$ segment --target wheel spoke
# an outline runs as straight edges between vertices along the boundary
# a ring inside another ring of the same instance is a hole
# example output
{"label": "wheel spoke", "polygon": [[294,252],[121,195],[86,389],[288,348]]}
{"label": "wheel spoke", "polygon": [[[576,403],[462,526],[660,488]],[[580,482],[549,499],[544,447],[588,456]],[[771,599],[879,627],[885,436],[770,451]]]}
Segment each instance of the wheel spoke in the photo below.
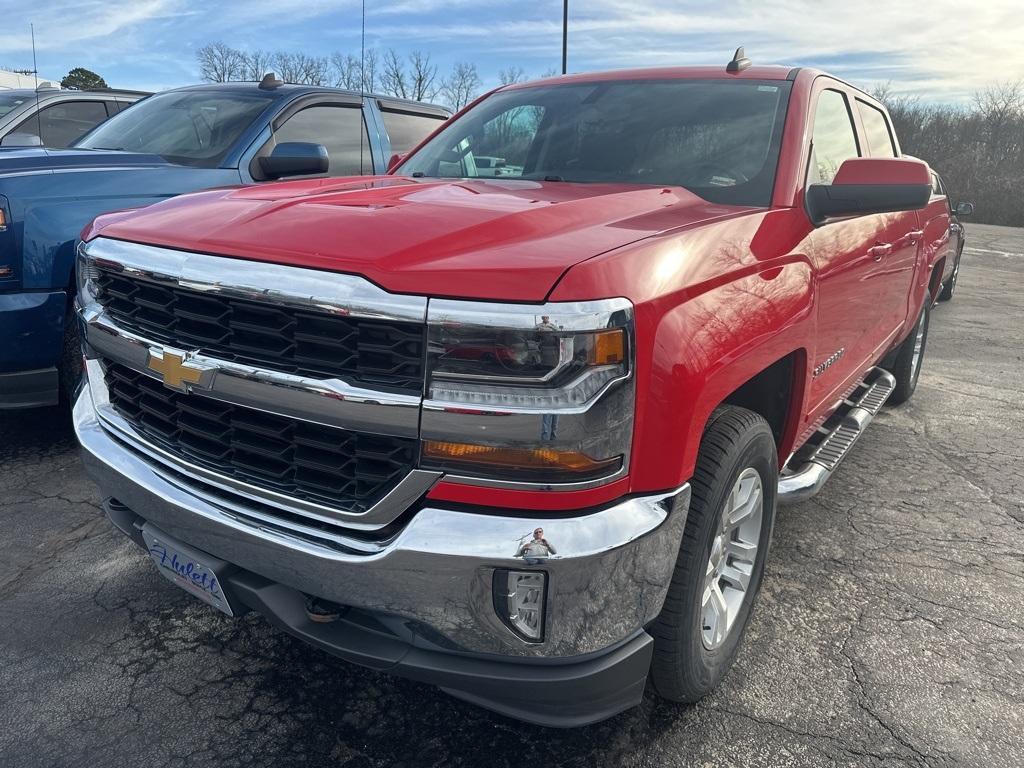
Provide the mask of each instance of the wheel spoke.
{"label": "wheel spoke", "polygon": [[720,579],[724,581],[738,591],[745,592],[748,588],[751,576],[751,571],[742,566],[746,564],[734,563],[723,568],[720,574]]}
{"label": "wheel spoke", "polygon": [[725,549],[726,553],[734,560],[739,560],[744,562],[753,563],[756,556],[758,545],[739,540],[730,540],[726,542]]}
{"label": "wheel spoke", "polygon": [[716,646],[722,642],[725,638],[729,623],[728,616],[728,607],[724,597],[718,584],[717,583],[712,587],[710,604],[715,617],[714,626],[712,629],[712,639]]}

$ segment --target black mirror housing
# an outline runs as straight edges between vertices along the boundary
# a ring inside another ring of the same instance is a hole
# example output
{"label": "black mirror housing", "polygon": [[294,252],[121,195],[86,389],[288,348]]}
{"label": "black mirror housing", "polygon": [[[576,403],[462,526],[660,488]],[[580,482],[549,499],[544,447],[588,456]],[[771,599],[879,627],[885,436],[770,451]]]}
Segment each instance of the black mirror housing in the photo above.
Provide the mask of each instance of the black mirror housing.
{"label": "black mirror housing", "polygon": [[807,198],[808,213],[815,224],[820,224],[832,217],[874,214],[922,209],[928,203],[932,187],[928,184],[847,184],[837,185],[813,184],[808,187]]}
{"label": "black mirror housing", "polygon": [[971,216],[974,212],[974,207],[973,203],[965,201],[961,201],[956,204],[955,212],[957,216]]}
{"label": "black mirror housing", "polygon": [[326,173],[329,167],[329,159],[327,150],[323,145],[304,142],[283,142],[275,146],[270,155],[259,158],[260,170],[267,179],[278,179],[289,176],[312,175]]}

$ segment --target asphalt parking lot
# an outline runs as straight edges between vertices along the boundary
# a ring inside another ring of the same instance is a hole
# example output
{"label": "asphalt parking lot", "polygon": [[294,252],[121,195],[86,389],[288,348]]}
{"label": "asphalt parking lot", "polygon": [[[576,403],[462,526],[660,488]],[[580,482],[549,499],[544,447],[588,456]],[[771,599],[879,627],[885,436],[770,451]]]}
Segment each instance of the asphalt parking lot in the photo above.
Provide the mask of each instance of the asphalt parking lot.
{"label": "asphalt parking lot", "polygon": [[67,416],[58,409],[0,417],[0,766],[505,766],[1024,766],[1024,302],[1024,230],[972,225],[955,298],[934,310],[921,386],[908,405],[884,411],[818,499],[780,511],[761,598],[737,664],[718,692],[695,707],[665,704],[648,695],[641,707],[595,727],[560,732],[519,724],[455,700],[438,690],[347,665],[272,629],[261,617],[224,618],[163,580],[145,556],[103,519],[96,490],[82,472]]}

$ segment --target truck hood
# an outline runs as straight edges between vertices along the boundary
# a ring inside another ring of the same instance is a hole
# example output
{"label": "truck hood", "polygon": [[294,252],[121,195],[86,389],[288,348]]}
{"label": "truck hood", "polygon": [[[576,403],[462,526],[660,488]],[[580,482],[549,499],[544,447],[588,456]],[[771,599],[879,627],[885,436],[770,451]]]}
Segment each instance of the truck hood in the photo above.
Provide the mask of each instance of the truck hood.
{"label": "truck hood", "polygon": [[98,150],[56,150],[40,148],[13,149],[0,150],[0,176],[12,174],[50,170],[55,172],[88,169],[149,166],[165,166],[170,165],[162,157],[155,155],[118,151]]}
{"label": "truck hood", "polygon": [[182,196],[139,211],[98,220],[94,229],[107,237],[189,250],[362,275],[390,291],[462,298],[542,302],[566,270],[578,262],[665,231],[739,213],[746,209],[712,204],[681,188],[509,180],[436,180],[387,176],[290,182]]}

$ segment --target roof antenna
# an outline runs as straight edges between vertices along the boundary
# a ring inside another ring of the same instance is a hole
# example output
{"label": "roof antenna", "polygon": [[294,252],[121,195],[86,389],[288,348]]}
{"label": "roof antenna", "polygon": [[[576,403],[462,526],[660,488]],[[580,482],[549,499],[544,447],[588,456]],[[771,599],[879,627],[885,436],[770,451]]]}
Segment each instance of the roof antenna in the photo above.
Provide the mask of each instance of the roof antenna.
{"label": "roof antenna", "polygon": [[31,40],[33,60],[33,71],[35,86],[37,129],[38,136],[41,147],[43,143],[41,125],[41,116],[39,100],[39,88],[38,71],[36,55],[36,49],[34,37],[34,23],[30,23]]}
{"label": "roof antenna", "polygon": [[283,85],[283,81],[275,76],[277,75],[273,72],[269,72],[264,75],[259,84],[259,89],[270,90],[275,89]]}
{"label": "roof antenna", "polygon": [[365,76],[365,21],[366,17],[365,8],[365,0],[362,0],[361,9],[361,36],[360,59],[359,86],[360,115],[361,119],[357,122],[358,138],[360,153],[359,172],[362,176],[364,172],[363,161],[363,130],[364,90],[366,89]]}
{"label": "roof antenna", "polygon": [[751,66],[752,62],[749,58],[745,57],[744,47],[737,48],[731,61],[727,64],[726,71],[730,73],[737,73],[745,70]]}

